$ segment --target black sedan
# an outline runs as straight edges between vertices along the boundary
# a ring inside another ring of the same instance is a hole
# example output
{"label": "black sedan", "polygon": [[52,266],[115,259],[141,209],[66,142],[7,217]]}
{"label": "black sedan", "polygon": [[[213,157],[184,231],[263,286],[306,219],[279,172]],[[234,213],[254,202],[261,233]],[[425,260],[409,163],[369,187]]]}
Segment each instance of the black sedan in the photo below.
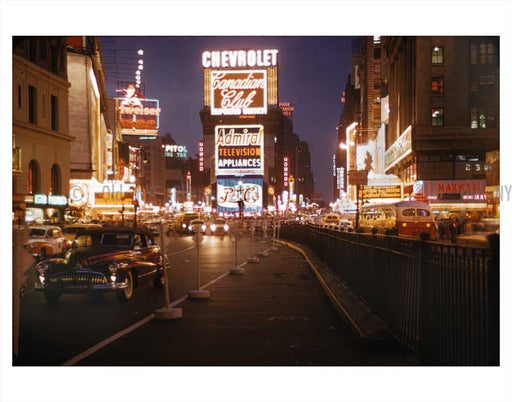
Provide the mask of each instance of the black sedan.
{"label": "black sedan", "polygon": [[56,303],[63,294],[71,293],[116,292],[121,300],[130,300],[133,296],[134,289],[150,282],[156,287],[162,286],[164,270],[166,261],[162,252],[149,233],[139,229],[107,228],[84,231],[78,234],[74,241],[72,249],[68,250],[64,258],[57,258],[45,260],[37,265],[37,277],[36,290],[43,291],[47,302]]}

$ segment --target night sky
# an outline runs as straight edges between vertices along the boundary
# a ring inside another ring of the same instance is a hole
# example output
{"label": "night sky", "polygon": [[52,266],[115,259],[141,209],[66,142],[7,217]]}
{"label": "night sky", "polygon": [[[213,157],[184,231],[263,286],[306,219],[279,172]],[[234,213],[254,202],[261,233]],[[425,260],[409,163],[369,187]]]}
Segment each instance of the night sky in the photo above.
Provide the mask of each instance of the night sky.
{"label": "night sky", "polygon": [[[204,50],[220,50],[241,48],[268,49],[279,49],[279,102],[291,102],[295,109],[293,117],[294,132],[309,143],[316,191],[321,191],[326,202],[332,199],[332,155],[335,150],[337,138],[336,128],[342,108],[340,99],[351,67],[351,37],[234,37],[101,37],[107,75],[106,87],[108,96],[115,96],[116,82],[134,80],[138,57],[135,51],[141,47],[144,51],[144,69],[142,73],[142,81],[146,90],[146,97],[160,100],[161,113],[160,120],[160,135],[170,132],[177,143],[186,145],[191,157],[197,152],[197,143],[202,137],[202,128],[199,115],[203,102],[203,72],[201,55]],[[117,77],[112,51],[115,47],[116,51]]]}

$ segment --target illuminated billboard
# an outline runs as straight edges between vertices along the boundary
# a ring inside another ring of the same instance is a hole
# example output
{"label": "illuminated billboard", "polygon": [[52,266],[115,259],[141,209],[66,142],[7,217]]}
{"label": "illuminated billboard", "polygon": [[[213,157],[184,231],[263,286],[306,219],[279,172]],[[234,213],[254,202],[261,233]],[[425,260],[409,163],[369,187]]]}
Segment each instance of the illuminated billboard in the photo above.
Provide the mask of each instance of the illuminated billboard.
{"label": "illuminated billboard", "polygon": [[223,125],[215,127],[215,173],[217,176],[222,175],[232,175],[236,174],[253,175],[264,175],[264,130],[263,125]]}
{"label": "illuminated billboard", "polygon": [[159,124],[159,117],[161,110],[159,107],[159,101],[155,99],[147,99],[141,94],[130,84],[126,89],[118,90],[123,92],[124,97],[120,98],[116,98],[120,123],[123,135],[143,135],[158,134]]}
{"label": "illuminated billboard", "polygon": [[267,114],[267,70],[212,70],[210,73],[210,102],[212,115],[246,115]]}
{"label": "illuminated billboard", "polygon": [[217,210],[220,212],[239,212],[238,200],[244,200],[244,212],[261,212],[263,207],[263,202],[262,198],[263,194],[263,178],[241,178],[236,177],[232,178],[217,178]]}

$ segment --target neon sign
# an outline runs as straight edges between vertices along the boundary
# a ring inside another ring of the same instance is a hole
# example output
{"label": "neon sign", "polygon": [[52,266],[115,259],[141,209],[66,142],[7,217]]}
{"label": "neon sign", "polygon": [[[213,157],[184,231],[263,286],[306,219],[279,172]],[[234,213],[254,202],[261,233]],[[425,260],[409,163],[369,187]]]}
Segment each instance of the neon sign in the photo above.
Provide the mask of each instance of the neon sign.
{"label": "neon sign", "polygon": [[210,73],[211,80],[210,93],[211,115],[244,115],[267,114],[267,70],[224,70],[220,71],[212,70]]}
{"label": "neon sign", "polygon": [[284,187],[288,187],[289,181],[289,157],[285,156],[284,158],[283,156],[283,185]]}
{"label": "neon sign", "polygon": [[215,163],[216,175],[231,175],[235,173],[252,174],[262,175],[264,172],[264,160],[263,156],[264,152],[264,129],[262,125],[234,125],[232,126],[216,126],[215,131]]}
{"label": "neon sign", "polygon": [[199,150],[198,154],[199,158],[198,157],[199,167],[199,171],[202,172],[204,171],[204,143],[203,141],[199,141],[198,146],[198,150]]}
{"label": "neon sign", "polygon": [[274,49],[267,49],[263,50],[250,50],[208,51],[204,51],[202,55],[202,63],[204,68],[228,68],[251,67],[268,67],[277,65],[277,60],[278,50]]}

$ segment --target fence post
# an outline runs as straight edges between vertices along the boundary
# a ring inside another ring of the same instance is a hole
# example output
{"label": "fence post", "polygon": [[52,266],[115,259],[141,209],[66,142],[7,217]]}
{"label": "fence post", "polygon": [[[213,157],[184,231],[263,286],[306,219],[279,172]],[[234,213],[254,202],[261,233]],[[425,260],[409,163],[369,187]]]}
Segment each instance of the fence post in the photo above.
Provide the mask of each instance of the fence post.
{"label": "fence post", "polygon": [[489,303],[488,307],[489,327],[489,339],[488,337],[490,355],[488,365],[499,365],[500,363],[500,307],[500,235],[495,234],[488,236],[488,238],[491,254],[490,266],[488,268],[488,287]]}

